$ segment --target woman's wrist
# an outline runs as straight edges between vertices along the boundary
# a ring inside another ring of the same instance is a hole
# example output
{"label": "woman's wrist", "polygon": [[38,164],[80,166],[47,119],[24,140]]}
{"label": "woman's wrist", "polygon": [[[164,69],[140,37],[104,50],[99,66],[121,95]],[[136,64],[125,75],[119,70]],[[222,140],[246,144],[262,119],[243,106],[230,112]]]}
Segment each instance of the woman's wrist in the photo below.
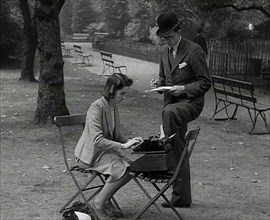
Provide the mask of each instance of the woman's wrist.
{"label": "woman's wrist", "polygon": [[125,149],[125,144],[121,143],[121,149]]}

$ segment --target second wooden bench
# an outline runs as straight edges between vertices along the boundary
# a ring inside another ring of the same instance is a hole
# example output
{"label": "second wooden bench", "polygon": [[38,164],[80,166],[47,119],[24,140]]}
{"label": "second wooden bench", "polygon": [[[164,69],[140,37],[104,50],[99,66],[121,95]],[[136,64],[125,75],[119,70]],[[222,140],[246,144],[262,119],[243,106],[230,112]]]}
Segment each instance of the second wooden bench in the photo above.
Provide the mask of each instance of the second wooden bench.
{"label": "second wooden bench", "polygon": [[[213,119],[219,113],[225,110],[227,118],[218,118],[215,120],[237,119],[235,118],[238,108],[239,107],[243,107],[247,109],[252,123],[252,127],[248,134],[270,134],[270,128],[268,124],[265,112],[270,111],[270,106],[266,104],[256,102],[258,101],[254,93],[254,87],[253,83],[241,81],[218,76],[211,76],[214,92],[216,106],[215,104],[215,110],[213,115]],[[253,132],[255,128],[258,116],[261,116],[265,125],[266,132],[257,133]],[[234,110],[230,116],[228,106],[234,106]]]}

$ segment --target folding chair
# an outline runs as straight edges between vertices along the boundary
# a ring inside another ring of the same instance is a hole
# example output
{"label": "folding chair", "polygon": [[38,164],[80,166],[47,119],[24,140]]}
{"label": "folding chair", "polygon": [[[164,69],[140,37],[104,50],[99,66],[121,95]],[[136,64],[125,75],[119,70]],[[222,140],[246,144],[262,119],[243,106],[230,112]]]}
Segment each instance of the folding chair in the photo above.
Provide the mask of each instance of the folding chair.
{"label": "folding chair", "polygon": [[72,53],[71,52],[73,49],[69,47],[66,46],[64,42],[61,41],[61,45],[63,56],[65,56],[72,57]]}
{"label": "folding chair", "polygon": [[[80,194],[83,199],[85,203],[89,206],[90,210],[92,209],[91,208],[88,203],[91,200],[100,192],[105,183],[105,176],[97,172],[93,171],[89,169],[83,169],[78,166],[70,166],[70,162],[68,161],[66,149],[67,142],[66,137],[63,132],[63,127],[68,127],[78,125],[82,125],[82,127],[84,127],[86,118],[86,114],[73,114],[75,115],[59,116],[55,116],[54,118],[54,122],[59,129],[62,151],[64,159],[64,162],[66,166],[67,170],[71,177],[77,188],[77,192],[66,202],[60,210],[60,214],[61,213],[72,203],[70,202],[74,201]],[[84,174],[89,174],[88,180],[83,184],[80,185],[75,175],[75,171]],[[88,191],[86,190],[95,190],[89,198],[85,197],[84,191]],[[90,186],[97,177],[98,177],[101,183],[100,185],[94,184],[96,185]],[[121,210],[118,204],[114,198],[112,198],[112,200],[115,206],[120,210]]]}
{"label": "folding chair", "polygon": [[[75,59],[74,64],[86,64],[85,60],[87,60],[89,64],[89,65],[93,65],[93,55],[89,53],[84,53],[81,46],[77,45],[73,45],[75,54]],[[81,58],[81,62],[77,62],[80,60]],[[91,62],[90,60],[91,58]]]}
{"label": "folding chair", "polygon": [[[195,145],[200,128],[196,128],[198,129],[193,129],[188,131],[185,136],[186,143],[182,154],[180,159],[174,172],[173,171],[151,172],[130,172],[130,175],[132,175],[134,180],[149,200],[149,201],[136,215],[133,219],[137,219],[153,204],[159,212],[163,215],[164,214],[155,202],[160,196],[169,204],[171,208],[178,218],[178,219],[183,220],[183,218],[180,214],[165,195],[166,190],[176,181],[181,181],[180,177],[181,171],[187,163],[185,162],[189,159]],[[153,197],[149,194],[145,188],[138,179],[142,179],[143,180],[151,183],[158,193]],[[156,184],[162,184],[166,184],[161,188]]]}
{"label": "folding chair", "polygon": [[[124,69],[125,70],[125,74],[127,74],[127,67],[124,65],[117,64],[114,59],[112,54],[108,52],[102,51],[100,51],[101,58],[103,63],[103,69],[102,76],[108,76],[114,73],[122,73],[122,69]],[[107,72],[108,70],[110,74],[109,75],[105,75],[106,70]]]}

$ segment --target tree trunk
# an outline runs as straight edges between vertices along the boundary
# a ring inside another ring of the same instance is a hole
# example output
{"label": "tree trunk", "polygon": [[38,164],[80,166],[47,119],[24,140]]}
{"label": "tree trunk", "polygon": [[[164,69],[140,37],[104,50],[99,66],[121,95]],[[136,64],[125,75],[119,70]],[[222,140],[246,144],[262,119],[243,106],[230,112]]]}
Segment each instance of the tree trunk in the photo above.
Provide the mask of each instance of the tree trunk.
{"label": "tree trunk", "polygon": [[28,2],[24,0],[20,0],[20,7],[22,12],[24,23],[23,30],[24,34],[23,51],[23,57],[21,69],[21,75],[20,80],[22,80],[36,82],[33,69],[34,67],[35,53],[37,45],[37,30],[35,17],[32,21],[29,7]]}
{"label": "tree trunk", "polygon": [[65,99],[64,86],[63,67],[64,63],[63,61],[60,40],[60,30],[58,12],[58,1],[52,0],[36,0],[35,14],[37,18],[38,42],[38,48],[40,56],[40,75],[38,97],[37,104],[38,104],[35,115],[35,122],[38,123],[44,123],[42,124],[52,123],[54,116],[59,115],[68,115],[69,113],[67,108]]}

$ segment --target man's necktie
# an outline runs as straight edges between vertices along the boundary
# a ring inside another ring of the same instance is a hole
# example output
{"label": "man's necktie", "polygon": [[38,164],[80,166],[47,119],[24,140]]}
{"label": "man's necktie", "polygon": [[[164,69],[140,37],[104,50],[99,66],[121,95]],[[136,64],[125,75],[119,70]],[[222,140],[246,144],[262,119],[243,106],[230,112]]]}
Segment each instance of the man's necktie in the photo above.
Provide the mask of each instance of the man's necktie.
{"label": "man's necktie", "polygon": [[173,49],[174,48],[169,48],[169,57],[170,67],[172,68],[174,62]]}

